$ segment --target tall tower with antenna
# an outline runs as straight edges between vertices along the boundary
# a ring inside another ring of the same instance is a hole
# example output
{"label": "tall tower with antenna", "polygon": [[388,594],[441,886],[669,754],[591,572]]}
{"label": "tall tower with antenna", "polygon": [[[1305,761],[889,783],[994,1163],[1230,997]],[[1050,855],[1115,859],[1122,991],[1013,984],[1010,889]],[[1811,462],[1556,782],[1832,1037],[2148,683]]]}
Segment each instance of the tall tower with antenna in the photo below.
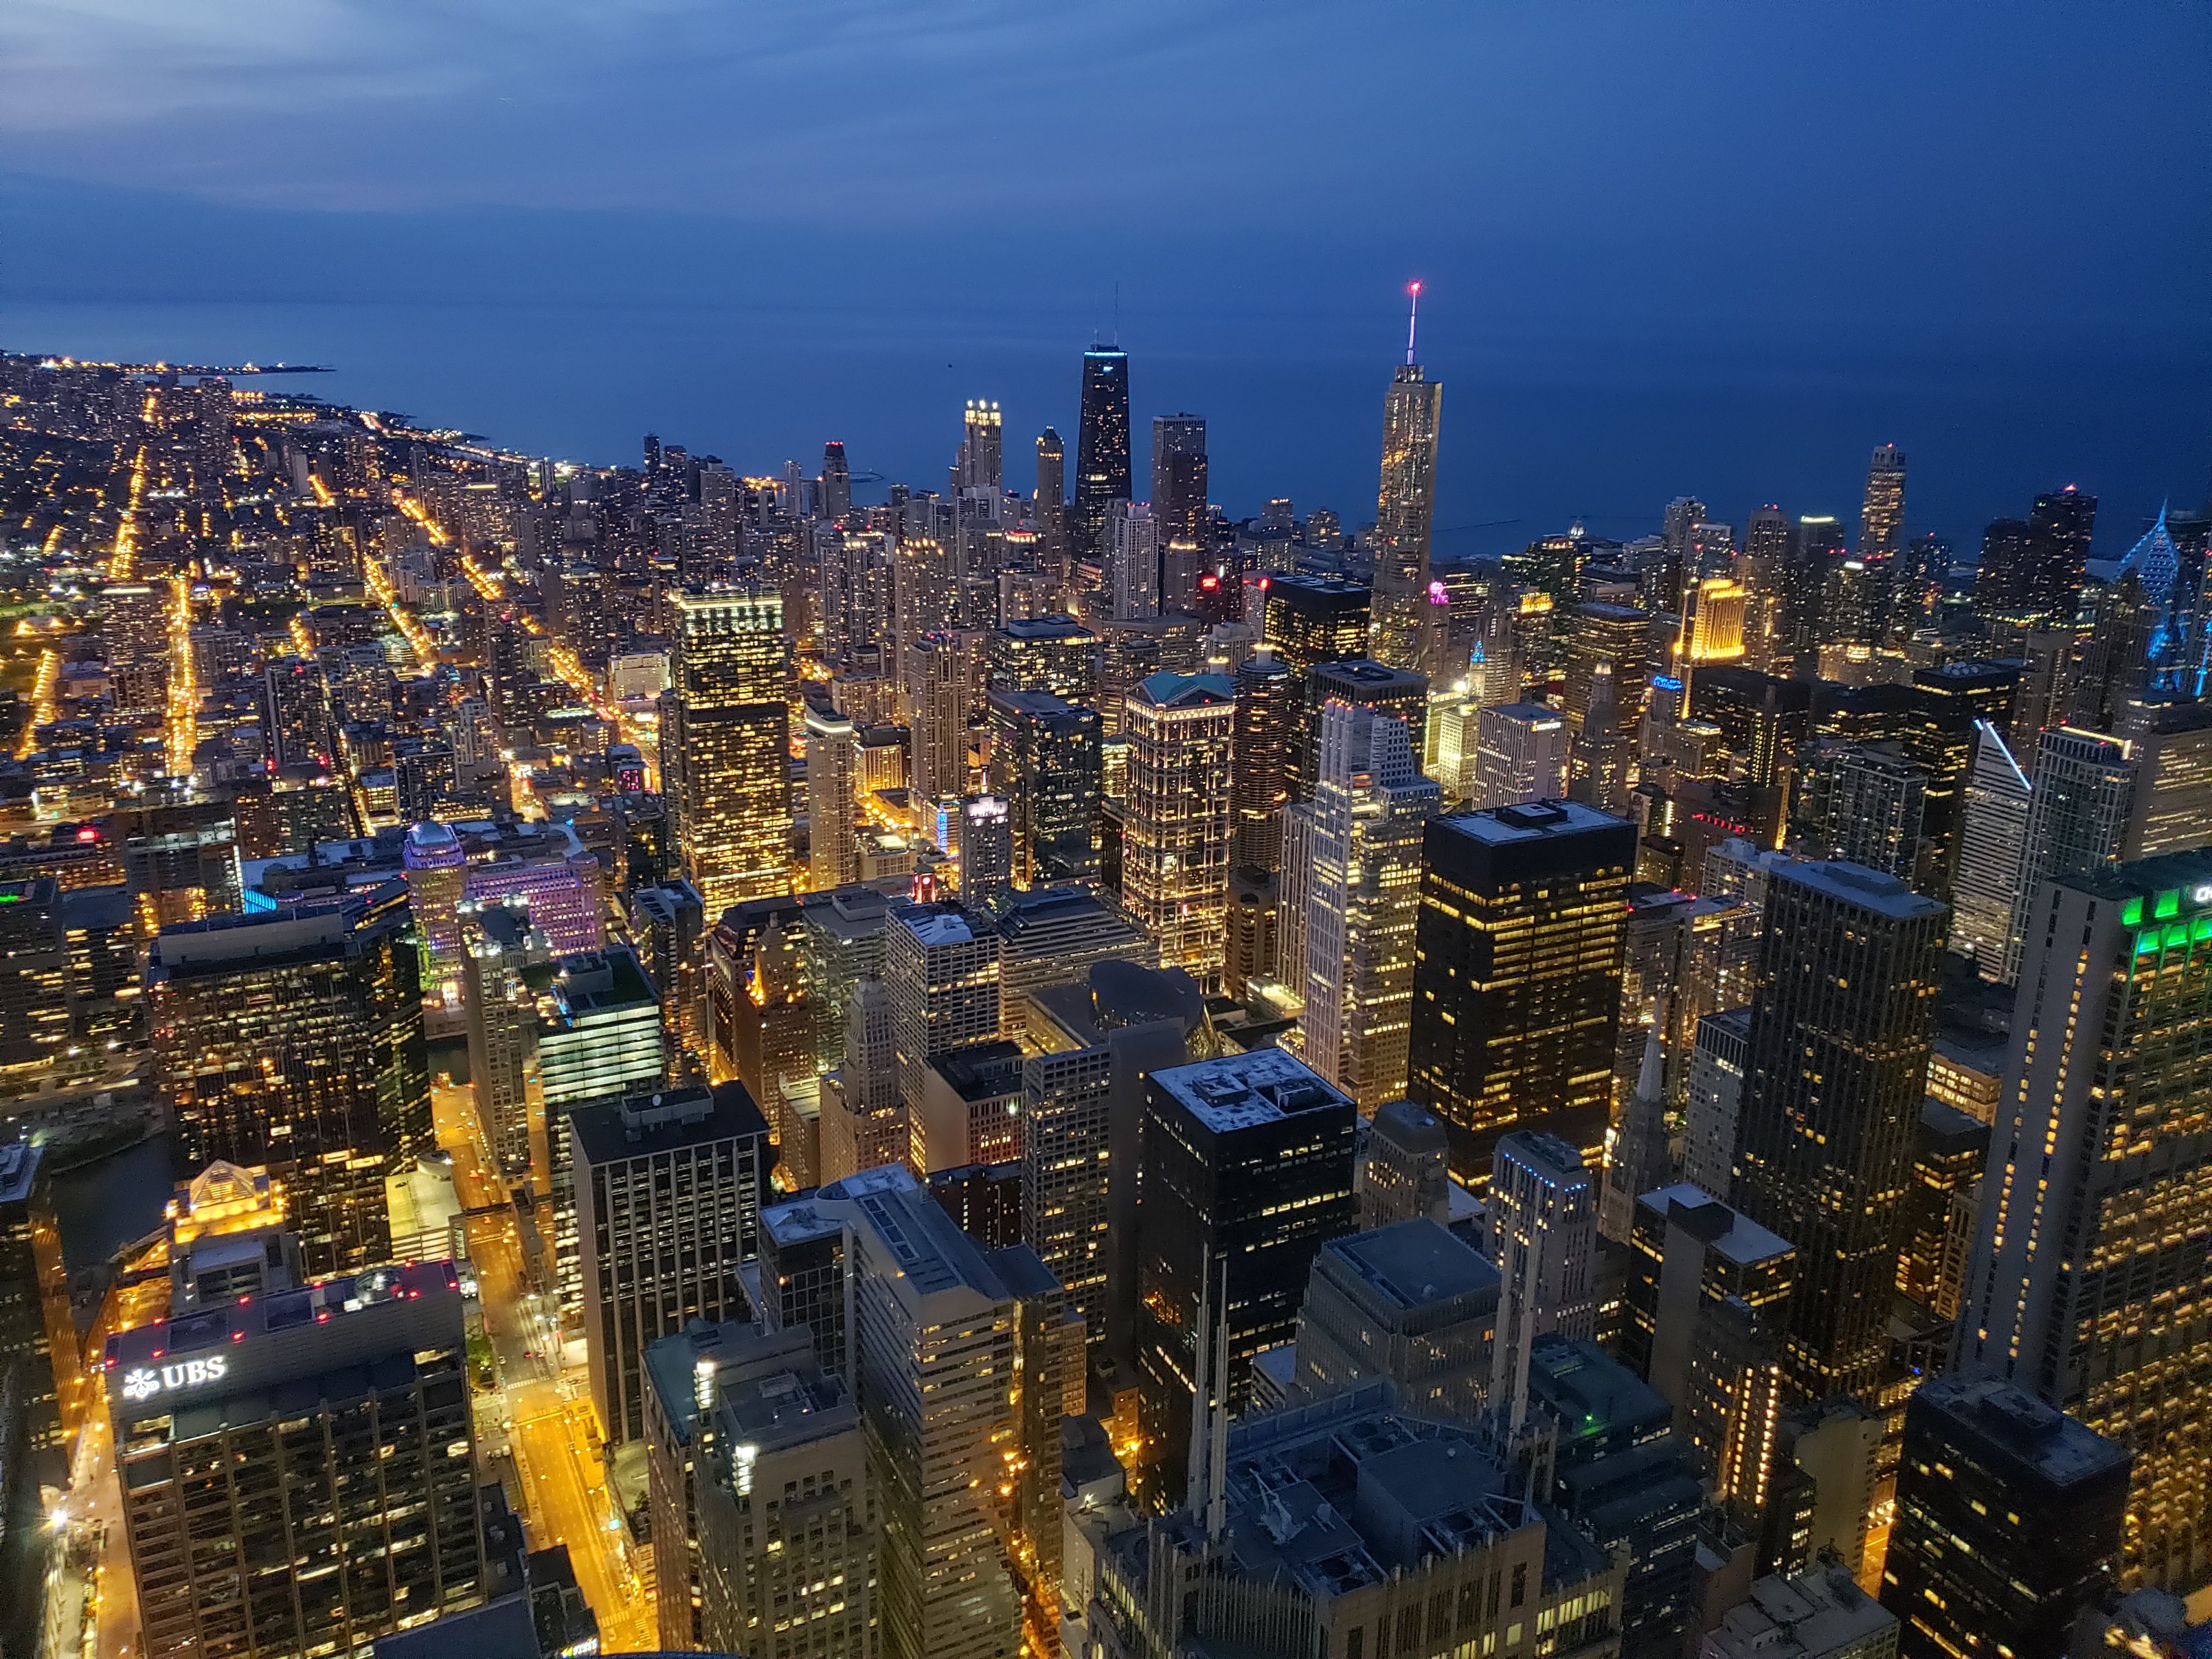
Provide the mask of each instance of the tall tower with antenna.
{"label": "tall tower with antenna", "polygon": [[1386,394],[1376,532],[1373,586],[1374,657],[1389,666],[1415,671],[1424,666],[1429,628],[1429,570],[1443,386],[1426,379],[1415,355],[1419,282],[1411,283],[1407,355]]}

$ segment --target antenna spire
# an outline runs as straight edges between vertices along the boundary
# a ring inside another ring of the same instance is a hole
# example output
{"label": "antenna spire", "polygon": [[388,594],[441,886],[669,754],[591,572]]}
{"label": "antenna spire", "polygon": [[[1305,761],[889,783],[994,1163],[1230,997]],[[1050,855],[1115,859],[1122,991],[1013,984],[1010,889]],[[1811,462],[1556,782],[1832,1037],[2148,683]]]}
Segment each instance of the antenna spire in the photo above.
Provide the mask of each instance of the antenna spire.
{"label": "antenna spire", "polygon": [[1409,284],[1410,302],[1407,341],[1405,362],[1408,367],[1415,365],[1415,337],[1418,317],[1418,301],[1422,285],[1420,282],[1416,281]]}

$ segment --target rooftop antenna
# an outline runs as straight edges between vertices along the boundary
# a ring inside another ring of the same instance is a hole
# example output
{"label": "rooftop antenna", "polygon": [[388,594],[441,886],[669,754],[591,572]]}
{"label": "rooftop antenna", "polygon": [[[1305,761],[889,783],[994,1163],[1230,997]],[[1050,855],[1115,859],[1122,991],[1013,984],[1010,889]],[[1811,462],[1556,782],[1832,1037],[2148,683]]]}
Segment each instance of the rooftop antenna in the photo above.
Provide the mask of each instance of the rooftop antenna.
{"label": "rooftop antenna", "polygon": [[1405,362],[1408,367],[1415,365],[1415,336],[1418,316],[1418,302],[1422,286],[1421,282],[1416,281],[1408,285],[1411,301],[1409,311],[1408,334]]}
{"label": "rooftop antenna", "polygon": [[1113,287],[1113,343],[1118,349],[1119,341],[1119,279],[1115,279]]}

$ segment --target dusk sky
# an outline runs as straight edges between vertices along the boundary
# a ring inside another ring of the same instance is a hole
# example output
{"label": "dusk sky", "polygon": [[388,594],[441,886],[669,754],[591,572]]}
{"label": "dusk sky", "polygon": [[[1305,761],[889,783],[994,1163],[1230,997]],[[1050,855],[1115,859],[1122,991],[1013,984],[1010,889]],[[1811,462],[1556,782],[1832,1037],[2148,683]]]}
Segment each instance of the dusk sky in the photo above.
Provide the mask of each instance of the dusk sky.
{"label": "dusk sky", "polygon": [[1240,517],[1271,494],[1371,517],[1381,387],[1402,340],[1402,283],[1424,279],[1423,356],[1446,388],[1438,551],[1516,544],[1577,512],[1620,535],[1653,527],[1667,495],[1694,492],[1739,524],[1755,501],[1853,514],[1868,449],[1893,439],[1913,458],[1908,521],[1972,544],[1982,521],[2069,479],[2105,496],[2100,544],[2212,480],[2210,15],[2199,6],[1219,4],[771,6],[583,0],[13,0],[0,10],[0,343],[15,349],[330,362],[343,372],[305,386],[582,460],[633,460],[645,429],[761,471],[845,438],[858,467],[941,488],[963,397],[998,397],[1007,409],[1011,483],[1030,482],[1014,451],[1048,421],[1073,441],[1077,353],[1119,313],[1139,418],[1182,406],[1210,417],[1215,498]]}

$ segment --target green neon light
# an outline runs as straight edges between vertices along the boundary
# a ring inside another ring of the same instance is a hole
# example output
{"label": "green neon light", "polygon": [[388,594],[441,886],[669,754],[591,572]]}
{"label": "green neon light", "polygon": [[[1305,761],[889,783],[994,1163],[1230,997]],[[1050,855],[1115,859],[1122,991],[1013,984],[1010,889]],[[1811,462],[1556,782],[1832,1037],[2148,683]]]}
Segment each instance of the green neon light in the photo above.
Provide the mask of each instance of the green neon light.
{"label": "green neon light", "polygon": [[2175,916],[2179,913],[2180,896],[2179,890],[2168,890],[2157,895],[2154,914],[2156,919],[2164,920]]}
{"label": "green neon light", "polygon": [[2139,926],[2142,919],[2143,910],[2143,901],[2140,896],[2127,900],[2123,908],[2123,924],[2131,928]]}

